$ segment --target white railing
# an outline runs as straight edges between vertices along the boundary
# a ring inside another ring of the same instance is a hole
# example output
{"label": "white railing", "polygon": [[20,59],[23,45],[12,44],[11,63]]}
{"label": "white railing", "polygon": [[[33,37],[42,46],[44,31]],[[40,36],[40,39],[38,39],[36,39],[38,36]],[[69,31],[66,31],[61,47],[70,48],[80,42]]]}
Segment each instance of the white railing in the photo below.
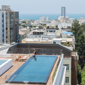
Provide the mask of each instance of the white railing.
{"label": "white railing", "polygon": [[[63,78],[66,76],[64,75],[62,75],[63,69],[63,53],[62,56],[57,70],[56,75],[55,77],[52,85],[62,85],[62,82],[66,81],[65,80],[60,78],[64,77]],[[65,73],[64,72],[64,74],[65,74]]]}

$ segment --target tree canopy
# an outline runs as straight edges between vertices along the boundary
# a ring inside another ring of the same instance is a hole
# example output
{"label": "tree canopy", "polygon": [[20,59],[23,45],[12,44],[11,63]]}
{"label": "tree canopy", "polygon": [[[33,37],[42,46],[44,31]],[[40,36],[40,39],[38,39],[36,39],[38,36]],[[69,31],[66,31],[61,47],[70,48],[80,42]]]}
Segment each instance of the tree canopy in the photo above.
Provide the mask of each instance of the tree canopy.
{"label": "tree canopy", "polygon": [[79,30],[76,36],[76,49],[80,57],[84,55],[84,53],[85,47],[84,49],[85,45],[85,41],[84,36],[81,30]]}
{"label": "tree canopy", "polygon": [[78,82],[80,85],[81,81],[81,67],[78,63],[77,68],[77,72]]}
{"label": "tree canopy", "polygon": [[58,28],[58,25],[54,26],[57,28]]}
{"label": "tree canopy", "polygon": [[81,85],[85,85],[85,67],[84,67],[81,73]]}
{"label": "tree canopy", "polygon": [[77,51],[79,55],[80,58],[81,56],[84,57],[85,55],[85,37],[83,33],[84,28],[85,30],[85,25],[80,25],[79,22],[80,21],[74,20],[72,26],[71,30],[73,33],[75,37],[76,44],[75,45]]}
{"label": "tree canopy", "polygon": [[78,31],[80,28],[80,26],[79,21],[75,20],[74,19],[71,30],[73,33],[76,39],[76,36],[78,32]]}
{"label": "tree canopy", "polygon": [[28,27],[26,25],[22,25],[22,27]]}
{"label": "tree canopy", "polygon": [[22,23],[26,23],[26,21],[22,21]]}
{"label": "tree canopy", "polygon": [[51,26],[51,28],[54,28],[54,26]]}
{"label": "tree canopy", "polygon": [[79,59],[77,69],[77,73],[78,83],[82,85],[85,85],[85,65],[84,67],[85,59],[85,34],[84,36],[85,32],[85,24],[80,25],[79,22],[80,21],[74,20],[72,26],[71,31],[73,32],[75,39],[75,44],[76,42],[75,46],[77,53],[78,51]]}

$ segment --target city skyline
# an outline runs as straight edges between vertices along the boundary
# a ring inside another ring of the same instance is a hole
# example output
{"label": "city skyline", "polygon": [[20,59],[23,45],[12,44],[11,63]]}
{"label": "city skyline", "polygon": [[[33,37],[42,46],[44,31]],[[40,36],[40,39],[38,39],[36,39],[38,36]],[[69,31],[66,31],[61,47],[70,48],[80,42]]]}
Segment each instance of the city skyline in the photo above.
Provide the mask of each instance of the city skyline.
{"label": "city skyline", "polygon": [[29,0],[25,0],[23,1],[19,0],[16,2],[12,0],[3,0],[5,1],[1,0],[0,3],[0,9],[2,5],[8,5],[13,9],[16,11],[19,11],[21,15],[22,14],[60,14],[61,12],[61,7],[64,6],[66,7],[67,13],[68,14],[85,14],[84,8],[85,8],[84,2],[85,2],[84,0],[81,1],[75,0],[76,1],[72,0],[68,0],[70,1],[66,0],[62,1],[63,0],[45,0],[47,1],[43,0],[31,0],[27,1]]}

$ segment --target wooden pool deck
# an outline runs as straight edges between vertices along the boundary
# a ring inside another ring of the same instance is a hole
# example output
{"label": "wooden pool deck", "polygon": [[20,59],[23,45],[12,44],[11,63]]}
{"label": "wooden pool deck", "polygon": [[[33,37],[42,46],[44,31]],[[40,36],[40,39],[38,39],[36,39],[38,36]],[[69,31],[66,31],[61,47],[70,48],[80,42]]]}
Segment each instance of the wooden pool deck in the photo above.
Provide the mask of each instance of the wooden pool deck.
{"label": "wooden pool deck", "polygon": [[[0,85],[44,85],[46,84],[25,84],[11,83],[5,83],[5,81],[18,69],[21,65],[22,67],[22,63],[23,65],[26,61],[27,60],[23,61],[15,61],[16,57],[15,56],[17,55],[13,55],[12,57],[13,61],[13,66],[0,77]],[[55,68],[58,62],[59,58],[60,57],[58,57],[55,63],[53,68],[49,77],[46,85],[51,85],[52,85],[53,81],[52,83],[52,77],[55,70]],[[25,55],[28,57],[25,59],[29,59],[32,54],[30,55]],[[4,59],[12,59],[8,57],[6,58]],[[1,56],[0,58],[2,58]]]}

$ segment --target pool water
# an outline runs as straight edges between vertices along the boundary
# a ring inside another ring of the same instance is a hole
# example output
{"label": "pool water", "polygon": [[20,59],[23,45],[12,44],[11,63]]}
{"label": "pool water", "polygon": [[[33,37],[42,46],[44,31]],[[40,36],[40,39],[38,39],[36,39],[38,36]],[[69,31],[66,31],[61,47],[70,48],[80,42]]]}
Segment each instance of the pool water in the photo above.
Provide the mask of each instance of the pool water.
{"label": "pool water", "polygon": [[0,65],[1,65],[7,61],[8,60],[0,60]]}
{"label": "pool water", "polygon": [[46,83],[52,69],[55,62],[57,58],[57,56],[53,55],[37,55],[34,57],[29,58],[17,71],[5,82],[11,82],[15,83],[13,82],[18,83],[16,82],[20,83],[24,82],[33,83]]}

